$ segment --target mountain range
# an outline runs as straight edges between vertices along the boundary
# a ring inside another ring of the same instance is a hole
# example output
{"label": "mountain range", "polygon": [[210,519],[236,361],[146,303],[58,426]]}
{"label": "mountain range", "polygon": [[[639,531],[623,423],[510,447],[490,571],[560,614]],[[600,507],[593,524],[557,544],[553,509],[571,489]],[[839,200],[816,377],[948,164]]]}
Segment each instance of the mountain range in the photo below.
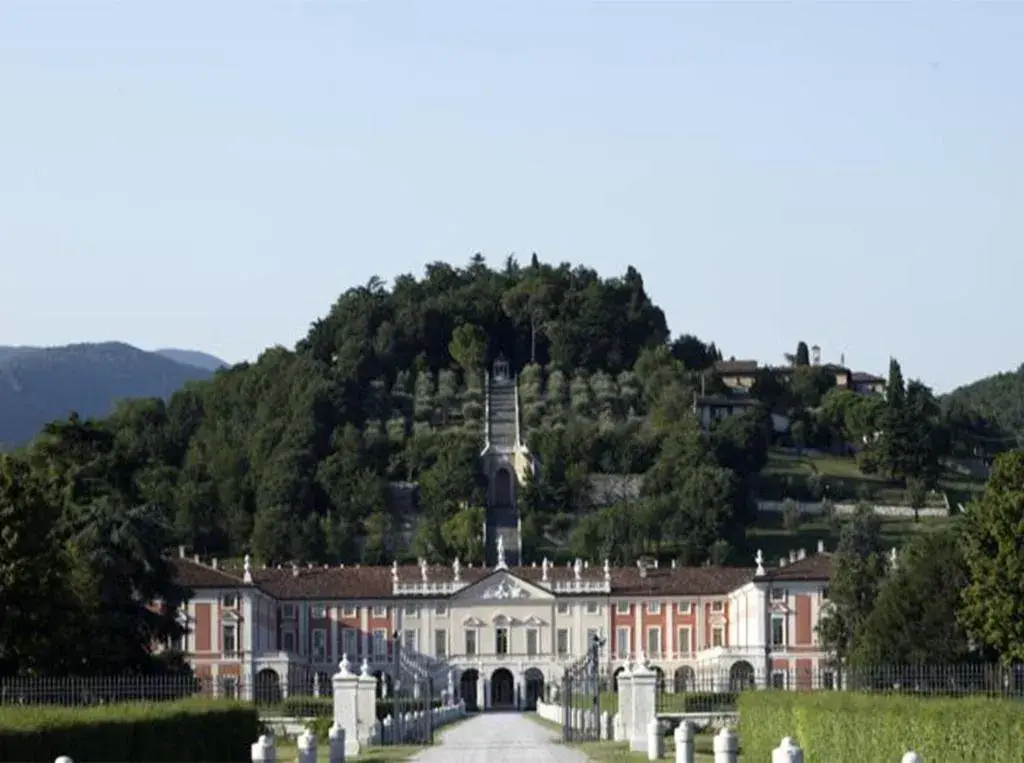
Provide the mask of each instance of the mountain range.
{"label": "mountain range", "polygon": [[118,401],[125,398],[150,397],[166,398],[188,382],[210,378],[216,370],[228,366],[224,361],[209,354],[193,350],[168,348],[149,352],[122,342],[76,344],[54,347],[0,346],[0,449],[7,449],[24,444],[37,434],[45,423],[77,413],[84,418],[105,416],[113,411]]}

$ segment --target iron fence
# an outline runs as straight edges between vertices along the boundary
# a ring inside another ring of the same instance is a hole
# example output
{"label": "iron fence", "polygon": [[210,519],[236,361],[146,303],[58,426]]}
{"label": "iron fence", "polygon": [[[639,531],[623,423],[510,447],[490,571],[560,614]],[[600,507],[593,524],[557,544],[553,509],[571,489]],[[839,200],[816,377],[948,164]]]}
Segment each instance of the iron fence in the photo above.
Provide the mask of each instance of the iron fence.
{"label": "iron fence", "polygon": [[[1005,666],[993,664],[971,663],[944,665],[906,665],[839,667],[803,664],[798,659],[781,665],[776,661],[770,670],[756,668],[749,662],[739,661],[727,670],[702,670],[683,665],[669,675],[658,666],[651,666],[658,674],[657,711],[664,714],[689,713],[713,715],[736,712],[740,695],[749,691],[779,690],[808,692],[821,691],[852,691],[930,697],[984,696],[993,698],[1024,699],[1024,666]],[[609,706],[615,705],[615,681],[613,676]]]}
{"label": "iron fence", "polygon": [[595,635],[585,656],[567,667],[563,673],[560,692],[563,734],[564,742],[592,741],[600,739],[601,697],[608,694],[609,682],[607,674],[601,671],[600,653],[605,641]]}

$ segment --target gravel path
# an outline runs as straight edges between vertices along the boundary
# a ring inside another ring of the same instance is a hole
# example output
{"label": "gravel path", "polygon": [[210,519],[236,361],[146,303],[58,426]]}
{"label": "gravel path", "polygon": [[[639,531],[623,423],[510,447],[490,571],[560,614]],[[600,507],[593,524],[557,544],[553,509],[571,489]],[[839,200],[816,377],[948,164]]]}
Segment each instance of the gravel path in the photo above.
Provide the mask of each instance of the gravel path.
{"label": "gravel path", "polygon": [[419,753],[410,760],[421,763],[587,763],[588,759],[583,753],[559,743],[555,732],[518,713],[486,713],[467,720],[442,733],[442,743]]}

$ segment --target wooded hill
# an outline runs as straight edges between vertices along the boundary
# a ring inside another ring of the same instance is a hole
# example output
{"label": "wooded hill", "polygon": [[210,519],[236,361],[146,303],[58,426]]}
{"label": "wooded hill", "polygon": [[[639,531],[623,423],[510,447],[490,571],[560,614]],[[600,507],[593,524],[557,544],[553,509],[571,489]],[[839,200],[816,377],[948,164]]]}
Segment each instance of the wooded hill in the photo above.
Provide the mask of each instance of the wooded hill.
{"label": "wooded hill", "polygon": [[[889,402],[867,402],[833,389],[822,369],[801,363],[807,347],[794,354],[795,371],[784,377],[767,369],[759,374],[749,414],[725,419],[706,437],[692,412],[695,393],[727,393],[713,369],[721,354],[714,345],[686,335],[671,339],[663,312],[646,295],[641,275],[630,267],[622,277],[604,279],[588,267],[508,261],[493,270],[478,256],[461,268],[442,263],[429,264],[424,277],[399,276],[388,290],[378,278],[346,291],[293,349],[271,348],[253,364],[240,364],[162,400],[132,400],[103,421],[54,426],[26,456],[37,468],[87,472],[95,479],[165,512],[174,539],[206,555],[235,556],[251,550],[263,562],[388,562],[395,554],[478,561],[483,495],[479,458],[483,421],[483,374],[493,359],[504,355],[518,371],[528,445],[540,462],[540,480],[531,480],[519,494],[527,561],[554,535],[571,536],[566,553],[629,563],[643,552],[694,563],[745,559],[745,534],[755,515],[754,499],[774,436],[769,413],[784,412],[795,420],[797,444],[829,447],[868,431],[873,438],[859,458],[864,467],[917,492],[935,485],[941,474],[939,459],[968,440],[943,416],[926,386],[914,382],[904,385],[897,363],[891,368]],[[407,505],[396,509],[391,482],[418,482],[417,529],[408,549],[395,546]],[[627,476],[634,487],[610,500],[594,500],[594,474]]]}

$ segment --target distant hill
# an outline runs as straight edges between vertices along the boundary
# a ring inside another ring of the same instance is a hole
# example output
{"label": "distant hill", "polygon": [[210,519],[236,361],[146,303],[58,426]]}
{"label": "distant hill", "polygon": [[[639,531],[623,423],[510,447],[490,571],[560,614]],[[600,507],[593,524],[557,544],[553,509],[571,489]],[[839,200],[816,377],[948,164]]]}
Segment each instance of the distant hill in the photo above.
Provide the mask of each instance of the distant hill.
{"label": "distant hill", "polygon": [[213,372],[195,365],[179,362],[158,353],[144,351],[125,343],[109,342],[45,348],[25,347],[0,347],[0,448],[15,447],[33,438],[45,423],[75,411],[82,417],[99,417],[110,414],[119,399],[143,397],[167,397],[189,381],[209,378]]}
{"label": "distant hill", "polygon": [[1018,437],[1024,436],[1024,363],[1017,370],[995,374],[956,389],[944,397],[944,401],[948,403],[956,402],[971,410],[977,411],[988,418],[1005,432]]}
{"label": "distant hill", "polygon": [[163,348],[153,351],[156,353],[179,363],[196,367],[212,372],[228,366],[229,364],[217,357],[210,354],[194,350],[170,348]]}

